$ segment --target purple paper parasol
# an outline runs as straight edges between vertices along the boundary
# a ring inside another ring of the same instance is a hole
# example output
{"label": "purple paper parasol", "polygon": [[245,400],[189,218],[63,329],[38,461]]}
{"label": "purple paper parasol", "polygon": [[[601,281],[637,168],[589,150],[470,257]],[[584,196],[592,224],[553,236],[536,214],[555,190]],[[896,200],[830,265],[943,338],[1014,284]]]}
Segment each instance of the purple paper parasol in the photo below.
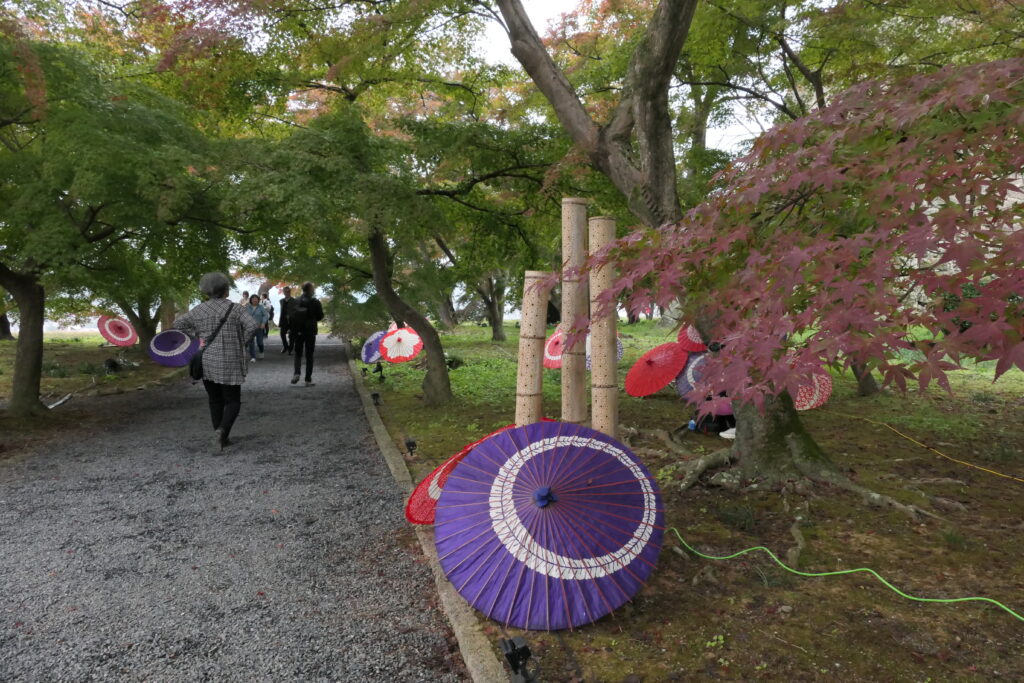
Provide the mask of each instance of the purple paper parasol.
{"label": "purple paper parasol", "polygon": [[675,381],[677,392],[684,398],[695,389],[696,385],[703,377],[703,365],[705,361],[705,353],[691,353],[683,370],[680,372]]}
{"label": "purple paper parasol", "polygon": [[372,333],[362,345],[361,356],[362,361],[367,364],[372,364],[381,360],[380,345],[380,341],[388,332],[386,329]]}
{"label": "purple paper parasol", "polygon": [[496,621],[526,629],[551,630],[576,627],[593,621],[621,606],[638,592],[655,567],[660,551],[664,522],[660,491],[646,467],[624,446],[605,434],[578,425],[558,422],[541,422],[497,433],[475,447],[451,472],[435,509],[435,540],[442,567],[455,588],[477,609]]}
{"label": "purple paper parasol", "polygon": [[200,338],[191,338],[180,330],[170,329],[159,333],[153,337],[147,350],[152,360],[161,365],[172,367],[185,367],[200,348]]}

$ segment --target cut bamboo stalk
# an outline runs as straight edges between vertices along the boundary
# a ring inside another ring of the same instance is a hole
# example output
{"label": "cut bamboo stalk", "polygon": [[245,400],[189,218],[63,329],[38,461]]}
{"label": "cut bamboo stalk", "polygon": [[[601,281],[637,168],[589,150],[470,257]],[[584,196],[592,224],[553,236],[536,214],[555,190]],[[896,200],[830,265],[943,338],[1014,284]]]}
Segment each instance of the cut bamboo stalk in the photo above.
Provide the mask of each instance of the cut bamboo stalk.
{"label": "cut bamboo stalk", "polygon": [[[607,314],[599,316],[598,296],[613,285],[615,271],[613,267],[606,265],[590,270],[591,357],[592,428],[617,439],[618,417],[617,338],[617,312],[613,306]],[[592,217],[589,222],[589,242],[592,254],[615,240],[615,220],[609,217]]]}
{"label": "cut bamboo stalk", "polygon": [[541,287],[539,283],[546,278],[550,277],[553,273],[542,271],[525,271],[520,328],[520,334],[517,379],[515,424],[521,426],[538,422],[543,418],[542,376],[545,337],[547,305],[550,287]]}
{"label": "cut bamboo stalk", "polygon": [[[586,361],[585,338],[581,338],[571,345],[563,343],[561,371],[561,419],[566,422],[583,423],[587,421],[588,413],[586,390]],[[579,198],[562,198],[562,247],[563,271],[582,268],[587,254],[587,200]],[[567,340],[574,322],[588,313],[587,280],[578,273],[563,274],[561,296],[562,300],[561,329]]]}

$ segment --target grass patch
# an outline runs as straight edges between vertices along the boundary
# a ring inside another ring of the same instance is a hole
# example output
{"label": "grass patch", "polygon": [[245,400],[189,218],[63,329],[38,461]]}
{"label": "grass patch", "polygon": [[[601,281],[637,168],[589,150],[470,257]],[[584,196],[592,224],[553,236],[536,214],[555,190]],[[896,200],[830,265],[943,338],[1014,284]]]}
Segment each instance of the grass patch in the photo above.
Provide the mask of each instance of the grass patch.
{"label": "grass patch", "polygon": [[[59,331],[46,333],[44,337],[40,395],[45,402],[50,398],[100,389],[104,387],[118,387],[129,390],[169,375],[174,369],[158,365],[152,361],[140,345],[122,348],[108,345],[99,333],[91,333]],[[16,342],[3,340],[0,344],[0,401],[8,400],[16,352]],[[120,370],[110,374],[107,369],[109,361],[119,362]],[[127,363],[120,364],[122,357]]]}

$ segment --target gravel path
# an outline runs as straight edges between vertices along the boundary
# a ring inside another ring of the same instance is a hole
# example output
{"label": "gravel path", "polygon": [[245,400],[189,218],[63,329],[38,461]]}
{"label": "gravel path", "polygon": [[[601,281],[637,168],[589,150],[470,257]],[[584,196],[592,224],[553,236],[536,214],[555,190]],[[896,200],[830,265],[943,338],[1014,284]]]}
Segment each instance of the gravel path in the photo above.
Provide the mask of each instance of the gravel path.
{"label": "gravel path", "polygon": [[289,384],[291,372],[277,342],[251,370],[242,394],[242,411],[224,455],[213,457],[205,451],[211,431],[203,388],[185,381],[163,388],[93,400],[109,419],[104,427],[0,463],[0,681],[93,680],[200,681],[461,681],[467,678],[451,632],[437,606],[432,576],[402,515],[402,501],[370,434],[340,348],[321,336],[313,387]]}

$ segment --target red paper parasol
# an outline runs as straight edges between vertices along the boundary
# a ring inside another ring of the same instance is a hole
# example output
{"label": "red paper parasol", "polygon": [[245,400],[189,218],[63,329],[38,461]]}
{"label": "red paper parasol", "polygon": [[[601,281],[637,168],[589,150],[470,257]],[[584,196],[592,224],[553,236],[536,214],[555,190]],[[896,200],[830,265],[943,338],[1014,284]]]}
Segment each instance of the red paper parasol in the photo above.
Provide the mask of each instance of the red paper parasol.
{"label": "red paper parasol", "polygon": [[655,347],[641,356],[628,372],[625,379],[625,388],[627,393],[636,397],[642,397],[653,393],[666,386],[677,377],[686,364],[689,354],[681,345],[675,342],[671,342]]}
{"label": "red paper parasol", "polygon": [[556,329],[554,333],[548,337],[545,343],[544,350],[543,366],[548,369],[560,369],[562,365],[562,355],[564,347],[565,337],[561,331]]}
{"label": "red paper parasol", "polygon": [[136,343],[138,336],[133,327],[125,320],[119,318],[104,315],[99,318],[98,325],[100,334],[110,343],[117,346],[130,346]]}
{"label": "red paper parasol", "polygon": [[803,411],[814,409],[823,405],[828,399],[832,391],[832,380],[828,372],[823,369],[815,372],[812,376],[813,382],[809,385],[801,386],[794,398],[794,405],[796,410]]}
{"label": "red paper parasol", "polygon": [[685,325],[679,331],[677,337],[678,343],[688,352],[703,352],[707,350],[706,346],[703,342],[699,333],[695,327],[691,325]]}
{"label": "red paper parasol", "polygon": [[403,327],[390,332],[381,339],[380,346],[381,356],[386,360],[393,363],[407,362],[415,358],[423,348],[423,342],[419,335],[411,328]]}
{"label": "red paper parasol", "polygon": [[464,447],[458,452],[446,460],[423,479],[415,488],[406,504],[405,513],[406,519],[413,524],[434,524],[436,504],[450,472],[474,447],[495,434],[515,426],[511,424],[503,427]]}

